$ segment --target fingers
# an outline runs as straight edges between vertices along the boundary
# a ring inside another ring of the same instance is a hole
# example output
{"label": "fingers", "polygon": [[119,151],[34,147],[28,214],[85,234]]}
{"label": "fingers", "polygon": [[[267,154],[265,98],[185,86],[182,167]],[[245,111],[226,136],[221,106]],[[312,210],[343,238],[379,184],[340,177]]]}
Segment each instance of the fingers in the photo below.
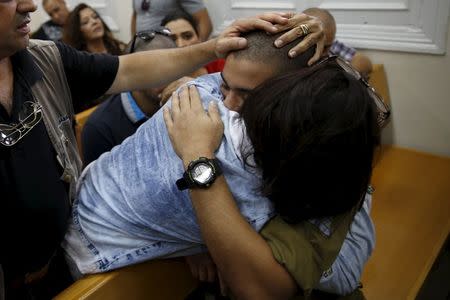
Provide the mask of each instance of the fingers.
{"label": "fingers", "polygon": [[325,37],[322,22],[317,18],[302,14],[298,14],[290,18],[288,24],[283,26],[277,25],[278,29],[289,30],[278,38],[274,43],[276,47],[281,47],[305,35],[304,29],[305,25],[308,33],[305,38],[289,51],[289,56],[294,57],[310,48],[312,46],[317,44],[315,55],[310,59],[309,64],[311,64],[319,59],[323,52],[325,40]]}
{"label": "fingers", "polygon": [[216,123],[221,123],[222,121],[221,119],[219,110],[216,102],[212,101],[209,104],[208,109],[208,113],[212,121],[213,121]]}
{"label": "fingers", "polygon": [[[231,26],[233,26],[240,32],[245,32],[255,30],[257,29],[266,31],[272,33],[276,33],[278,29],[274,26],[272,22],[267,20],[256,17],[257,18],[250,18],[240,19],[234,22]],[[268,18],[269,20],[272,18]]]}
{"label": "fingers", "polygon": [[237,37],[223,37],[225,38],[220,38],[216,43],[216,54],[218,58],[225,58],[228,53],[228,52],[245,48],[247,45],[247,41],[245,38]]}
{"label": "fingers", "polygon": [[175,91],[170,87],[165,88],[161,94],[161,96],[160,105],[163,106],[167,101],[173,93]]}
{"label": "fingers", "polygon": [[173,127],[173,121],[171,115],[170,109],[168,107],[164,107],[163,110],[163,117],[167,128],[170,133]]}
{"label": "fingers", "polygon": [[265,21],[269,22],[273,25],[277,25],[281,26],[285,25],[289,22],[289,18],[291,18],[293,13],[288,12],[283,13],[279,12],[269,12],[256,16],[259,18]]}
{"label": "fingers", "polygon": [[200,98],[200,96],[198,90],[195,85],[191,85],[188,87],[189,89],[190,105],[192,110],[195,112],[199,112],[204,111]]}
{"label": "fingers", "polygon": [[179,103],[180,111],[183,112],[190,109],[190,99],[189,88],[185,86],[181,88],[181,89],[178,93],[179,99]]}
{"label": "fingers", "polygon": [[[323,36],[323,33],[312,33],[305,37],[302,41],[292,48],[289,52],[290,57],[294,57],[300,53],[304,52],[312,46],[319,43]],[[321,52],[316,52],[319,56],[321,55],[324,47],[323,46],[324,40],[321,47],[322,48],[317,48],[316,51],[320,51]]]}
{"label": "fingers", "polygon": [[172,117],[173,119],[177,117],[180,113],[180,99],[178,93],[173,93],[172,98],[172,106],[171,104]]}
{"label": "fingers", "polygon": [[322,56],[325,46],[325,42],[326,41],[322,40],[321,41],[317,43],[316,50],[314,55],[308,62],[308,66],[310,66],[319,60]]}
{"label": "fingers", "polygon": [[291,14],[290,16],[285,24],[276,24],[275,27],[277,27],[278,31],[283,31],[294,28],[295,27],[302,23],[306,23],[307,21],[311,19],[311,16],[302,13],[298,14],[292,13]]}

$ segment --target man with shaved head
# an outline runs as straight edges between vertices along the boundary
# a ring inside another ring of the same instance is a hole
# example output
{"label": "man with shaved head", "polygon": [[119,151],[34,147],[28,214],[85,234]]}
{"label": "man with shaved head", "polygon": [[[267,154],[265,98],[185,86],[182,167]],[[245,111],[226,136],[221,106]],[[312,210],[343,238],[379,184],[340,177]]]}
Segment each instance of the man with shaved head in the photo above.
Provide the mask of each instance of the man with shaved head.
{"label": "man with shaved head", "polygon": [[50,20],[46,21],[36,32],[32,34],[32,38],[44,40],[50,40],[57,41],[61,40],[62,36],[63,27],[66,21],[69,14],[69,10],[64,0],[43,0],[42,5],[47,14],[50,16]]}

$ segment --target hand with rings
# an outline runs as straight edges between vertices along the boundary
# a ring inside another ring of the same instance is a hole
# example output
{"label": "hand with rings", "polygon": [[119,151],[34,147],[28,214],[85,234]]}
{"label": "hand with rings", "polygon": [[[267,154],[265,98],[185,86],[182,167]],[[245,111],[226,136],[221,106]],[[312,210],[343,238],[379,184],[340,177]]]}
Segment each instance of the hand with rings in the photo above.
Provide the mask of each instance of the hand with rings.
{"label": "hand with rings", "polygon": [[292,48],[289,52],[290,57],[294,57],[305,51],[313,45],[317,45],[315,55],[309,60],[308,64],[310,65],[319,60],[323,53],[325,42],[325,36],[322,22],[318,18],[301,13],[296,14],[292,13],[287,16],[288,20],[287,24],[279,25],[281,24],[275,25],[280,31],[287,31],[275,41],[275,46],[281,47],[289,43],[302,36],[306,37],[301,42]]}

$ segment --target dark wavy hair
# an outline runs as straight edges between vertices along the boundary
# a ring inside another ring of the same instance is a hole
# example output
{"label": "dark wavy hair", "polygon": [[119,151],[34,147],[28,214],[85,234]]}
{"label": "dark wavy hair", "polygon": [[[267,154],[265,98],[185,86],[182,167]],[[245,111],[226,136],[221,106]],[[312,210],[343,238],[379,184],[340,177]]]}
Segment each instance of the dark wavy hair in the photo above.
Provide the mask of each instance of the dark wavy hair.
{"label": "dark wavy hair", "polygon": [[312,218],[332,216],[348,211],[363,199],[370,181],[375,149],[380,143],[380,130],[377,124],[376,107],[363,85],[344,71],[334,62],[328,62],[315,67],[289,73],[270,79],[254,90],[244,103],[241,114],[246,127],[246,131],[254,149],[250,151],[243,149],[246,165],[252,165],[249,158],[253,158],[257,168],[262,170],[263,183],[261,187],[263,194],[273,202],[276,210],[286,222],[295,223]]}
{"label": "dark wavy hair", "polygon": [[198,25],[192,15],[185,11],[180,9],[173,13],[166,15],[163,19],[160,24],[162,26],[166,26],[167,23],[181,19],[182,19],[188,22],[193,27],[196,34],[198,35],[197,25]]}
{"label": "dark wavy hair", "polygon": [[105,32],[103,37],[103,41],[108,52],[109,53],[115,55],[122,55],[126,45],[122,42],[116,39],[113,35],[110,29],[95,9],[88,5],[84,3],[80,3],[71,11],[69,15],[66,23],[64,27],[63,38],[63,42],[79,50],[87,51],[87,46],[84,38],[82,34],[80,29],[81,25],[80,20],[80,11],[87,8],[92,9],[96,13],[103,24]]}

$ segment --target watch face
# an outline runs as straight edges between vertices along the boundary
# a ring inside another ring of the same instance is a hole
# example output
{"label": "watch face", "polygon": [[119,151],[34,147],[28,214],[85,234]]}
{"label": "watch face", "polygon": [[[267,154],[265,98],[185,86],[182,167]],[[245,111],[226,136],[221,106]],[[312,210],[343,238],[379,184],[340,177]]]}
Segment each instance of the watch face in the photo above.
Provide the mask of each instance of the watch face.
{"label": "watch face", "polygon": [[196,182],[200,184],[203,184],[208,183],[213,175],[213,171],[212,167],[208,164],[204,163],[198,163],[193,169],[191,173],[192,179]]}

